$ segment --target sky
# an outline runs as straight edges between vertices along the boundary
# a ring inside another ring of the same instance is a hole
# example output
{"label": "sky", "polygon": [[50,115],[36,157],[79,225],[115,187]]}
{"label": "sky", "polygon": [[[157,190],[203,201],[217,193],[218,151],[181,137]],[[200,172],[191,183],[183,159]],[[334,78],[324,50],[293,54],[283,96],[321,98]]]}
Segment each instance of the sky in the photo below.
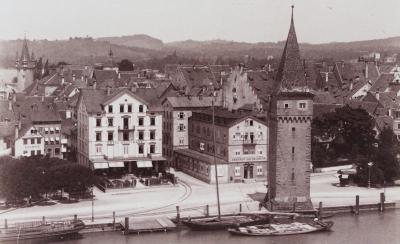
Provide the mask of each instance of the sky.
{"label": "sky", "polygon": [[400,36],[400,0],[241,0],[0,0],[0,40],[23,38],[25,32],[28,39],[46,39],[50,40],[89,36],[93,37],[116,36],[138,34],[147,34],[166,42],[191,39],[196,40],[210,40],[219,39],[248,42],[274,42],[286,39],[290,21],[291,5],[295,5],[294,16],[297,35],[300,42],[319,43],[376,39],[396,36]]}

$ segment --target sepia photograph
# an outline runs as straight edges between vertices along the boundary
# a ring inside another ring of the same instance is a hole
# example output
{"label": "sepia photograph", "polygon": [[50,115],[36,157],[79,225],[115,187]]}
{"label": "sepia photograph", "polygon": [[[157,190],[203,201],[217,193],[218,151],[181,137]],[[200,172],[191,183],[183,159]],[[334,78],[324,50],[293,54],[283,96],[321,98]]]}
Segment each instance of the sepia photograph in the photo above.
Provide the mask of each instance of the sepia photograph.
{"label": "sepia photograph", "polygon": [[278,244],[400,244],[400,55],[400,0],[63,0],[0,0],[0,243],[37,244],[48,243],[71,244],[124,244],[131,243],[178,244]]}

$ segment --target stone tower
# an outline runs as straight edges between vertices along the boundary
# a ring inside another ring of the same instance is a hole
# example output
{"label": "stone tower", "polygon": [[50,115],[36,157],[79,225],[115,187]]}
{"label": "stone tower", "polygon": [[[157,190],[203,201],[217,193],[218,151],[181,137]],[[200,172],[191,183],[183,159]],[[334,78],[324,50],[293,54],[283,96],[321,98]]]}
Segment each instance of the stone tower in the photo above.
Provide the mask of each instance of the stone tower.
{"label": "stone tower", "polygon": [[28,39],[24,38],[22,49],[21,56],[19,57],[17,52],[16,62],[17,76],[17,88],[18,92],[21,92],[26,88],[33,83],[34,79],[34,75],[36,67],[36,61],[33,53],[33,51],[31,56],[29,55],[29,51],[28,47],[27,40]]}
{"label": "stone tower", "polygon": [[271,99],[269,119],[270,127],[270,158],[268,168],[268,185],[267,206],[270,210],[279,211],[286,211],[295,209],[302,210],[306,210],[313,209],[310,197],[310,175],[311,153],[311,124],[313,113],[313,94],[310,93],[305,75],[305,69],[300,57],[299,47],[294,26],[293,13],[293,7],[290,28],[276,77],[274,91]]}

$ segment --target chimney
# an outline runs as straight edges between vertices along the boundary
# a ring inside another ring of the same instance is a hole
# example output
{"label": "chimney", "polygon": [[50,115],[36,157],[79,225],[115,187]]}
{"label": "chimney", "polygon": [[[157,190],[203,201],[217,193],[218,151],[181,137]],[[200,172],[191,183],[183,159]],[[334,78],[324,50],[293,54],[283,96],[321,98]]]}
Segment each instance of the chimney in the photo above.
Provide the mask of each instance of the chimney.
{"label": "chimney", "polygon": [[135,93],[136,91],[136,87],[133,85],[131,88],[131,92]]}
{"label": "chimney", "polygon": [[75,81],[76,77],[76,76],[73,72],[72,76],[72,80]]}
{"label": "chimney", "polygon": [[9,111],[12,111],[12,102],[10,99],[8,102],[8,107]]}
{"label": "chimney", "polygon": [[109,86],[107,86],[107,96],[110,96],[111,92],[111,87]]}
{"label": "chimney", "polygon": [[70,110],[66,110],[66,115],[65,115],[67,119],[71,118],[71,111]]}
{"label": "chimney", "polygon": [[98,82],[94,81],[92,86],[94,90],[95,88],[96,90],[97,84],[97,83]]}
{"label": "chimney", "polygon": [[63,77],[62,75],[61,81],[61,85],[64,85],[65,81],[64,75]]}
{"label": "chimney", "polygon": [[328,82],[329,81],[329,77],[328,72],[325,72],[325,82]]}
{"label": "chimney", "polygon": [[365,66],[365,78],[368,79],[368,72],[369,74],[368,69],[368,64],[366,61]]}
{"label": "chimney", "polygon": [[380,98],[380,96],[378,90],[375,94],[376,99],[379,100]]}
{"label": "chimney", "polygon": [[353,82],[350,82],[349,91],[352,91],[353,89]]}
{"label": "chimney", "polygon": [[122,73],[118,72],[118,79],[121,79],[121,74]]}

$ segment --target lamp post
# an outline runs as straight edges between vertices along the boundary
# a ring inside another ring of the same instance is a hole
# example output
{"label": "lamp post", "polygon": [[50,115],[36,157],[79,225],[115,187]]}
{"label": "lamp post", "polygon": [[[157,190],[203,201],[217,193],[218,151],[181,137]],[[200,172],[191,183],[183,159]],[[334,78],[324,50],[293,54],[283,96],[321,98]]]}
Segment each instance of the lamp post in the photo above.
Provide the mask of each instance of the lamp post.
{"label": "lamp post", "polygon": [[371,167],[373,166],[373,162],[369,162],[368,165],[368,188],[372,187],[371,186]]}
{"label": "lamp post", "polygon": [[94,222],[94,198],[93,191],[93,187],[92,185],[91,191],[92,199],[91,203],[92,211],[91,221]]}

